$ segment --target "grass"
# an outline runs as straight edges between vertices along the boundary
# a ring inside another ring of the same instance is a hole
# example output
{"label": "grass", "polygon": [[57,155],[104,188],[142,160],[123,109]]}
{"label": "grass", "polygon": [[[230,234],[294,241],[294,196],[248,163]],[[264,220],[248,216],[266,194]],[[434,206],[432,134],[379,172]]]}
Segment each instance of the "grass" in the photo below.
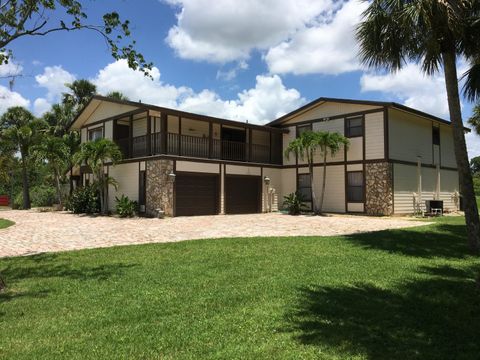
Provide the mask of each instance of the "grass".
{"label": "grass", "polygon": [[0,219],[0,229],[6,228],[14,224],[15,223],[9,220],[4,219]]}
{"label": "grass", "polygon": [[478,359],[480,351],[480,292],[473,281],[480,268],[479,260],[468,255],[463,218],[448,217],[424,227],[339,237],[264,238],[207,240],[110,248],[16,258],[0,259],[0,270],[10,288],[0,296],[0,359],[193,359],[206,358],[229,359],[453,359]]}

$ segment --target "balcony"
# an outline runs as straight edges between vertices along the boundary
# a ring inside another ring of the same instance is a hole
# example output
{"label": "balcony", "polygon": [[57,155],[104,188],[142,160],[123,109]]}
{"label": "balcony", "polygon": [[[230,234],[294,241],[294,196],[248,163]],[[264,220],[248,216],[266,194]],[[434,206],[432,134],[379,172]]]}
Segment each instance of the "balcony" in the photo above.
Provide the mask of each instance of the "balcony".
{"label": "balcony", "polygon": [[280,164],[282,163],[281,148],[278,146],[274,146],[236,141],[215,139],[204,137],[185,135],[181,135],[174,133],[163,134],[158,132],[150,135],[145,135],[133,137],[127,137],[115,140],[122,152],[124,159],[143,157],[163,154],[199,158],[214,159],[245,162]]}

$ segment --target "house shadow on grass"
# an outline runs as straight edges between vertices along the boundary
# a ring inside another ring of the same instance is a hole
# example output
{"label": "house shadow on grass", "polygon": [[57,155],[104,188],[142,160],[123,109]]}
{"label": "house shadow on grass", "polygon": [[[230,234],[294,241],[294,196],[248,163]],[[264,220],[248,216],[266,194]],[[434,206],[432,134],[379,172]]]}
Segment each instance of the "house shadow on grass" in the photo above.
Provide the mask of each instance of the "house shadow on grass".
{"label": "house shadow on grass", "polygon": [[480,292],[473,280],[480,268],[472,267],[465,270],[443,266],[437,268],[423,267],[419,279],[411,280],[393,289],[382,289],[369,284],[362,283],[346,287],[326,287],[314,286],[300,289],[298,306],[286,316],[290,331],[294,333],[299,342],[306,345],[335,349],[347,358],[357,355],[370,359],[480,359]]}
{"label": "house shadow on grass", "polygon": [[441,257],[446,259],[451,258],[455,258],[459,259],[468,257],[470,255],[467,243],[465,226],[460,224],[438,224],[433,228],[421,228],[421,230],[413,228],[405,229],[395,229],[368,233],[364,233],[348,235],[344,237],[349,242],[367,249],[372,249],[383,250],[392,253],[397,253],[410,256],[426,258]]}

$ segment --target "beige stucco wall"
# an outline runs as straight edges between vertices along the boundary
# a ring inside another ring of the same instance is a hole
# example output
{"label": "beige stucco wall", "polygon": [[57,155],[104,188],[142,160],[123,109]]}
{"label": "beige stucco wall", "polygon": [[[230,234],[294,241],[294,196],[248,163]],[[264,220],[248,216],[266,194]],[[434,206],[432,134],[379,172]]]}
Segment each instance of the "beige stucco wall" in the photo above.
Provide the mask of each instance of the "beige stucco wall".
{"label": "beige stucco wall", "polygon": [[282,170],[273,168],[263,168],[263,174],[264,178],[266,177],[270,178],[270,184],[268,187],[263,180],[262,183],[262,211],[267,211],[266,203],[268,205],[268,192],[269,188],[274,190],[273,196],[276,197],[276,201],[277,202],[273,201],[273,206],[277,205],[277,209],[282,202],[283,196],[281,199],[282,191]]}
{"label": "beige stucco wall", "polygon": [[219,164],[213,163],[192,162],[190,161],[177,161],[176,164],[176,171],[190,172],[211,173],[219,174],[220,168]]}
{"label": "beige stucco wall", "polygon": [[109,186],[108,194],[108,198],[109,210],[113,212],[115,211],[115,205],[116,207],[115,198],[117,196],[119,197],[123,194],[129,197],[130,200],[137,201],[139,200],[139,164],[140,163],[136,162],[131,163],[121,164],[109,167],[109,176],[113,177],[118,183],[118,187],[116,191],[113,186]]}
{"label": "beige stucco wall", "polygon": [[444,125],[440,125],[440,141],[441,163],[442,166],[451,167],[456,167],[456,163],[454,150],[453,139],[453,133],[451,127]]}
{"label": "beige stucco wall", "polygon": [[105,121],[104,128],[104,137],[107,139],[113,139],[113,121],[111,120],[106,122]]}
{"label": "beige stucco wall", "polygon": [[[417,167],[413,165],[394,164],[394,214],[409,214],[414,212],[414,200],[413,193],[418,191],[418,184]],[[459,190],[458,179],[458,175],[456,171],[440,169],[440,200],[444,200],[444,210],[457,211],[452,195]],[[424,200],[434,200],[436,186],[436,169],[432,168],[422,167],[422,206],[424,206]]]}
{"label": "beige stucco wall", "polygon": [[347,161],[356,161],[363,160],[363,137],[356,137],[352,138],[349,138],[349,143],[350,141],[349,147],[347,153]]}
{"label": "beige stucco wall", "polygon": [[82,125],[85,125],[101,120],[117,115],[137,109],[137,107],[129,105],[125,105],[114,103],[105,102],[101,102],[100,104],[94,111],[85,121]]}
{"label": "beige stucco wall", "polygon": [[182,125],[182,135],[194,136],[199,137],[208,137],[209,135],[209,123],[205,121],[202,121],[185,118],[182,118],[181,127]]}
{"label": "beige stucco wall", "polygon": [[278,198],[279,202],[279,208],[283,208],[283,200],[284,196],[285,196],[296,191],[296,170],[293,168],[290,168],[286,169],[281,169],[281,185],[279,194]]}
{"label": "beige stucco wall", "polygon": [[[325,196],[323,204],[323,211],[330,212],[345,212],[345,173],[343,165],[336,165],[334,166],[327,166],[326,175],[326,185]],[[314,167],[314,181],[313,188],[317,197],[318,202],[320,198],[323,181],[323,167]]]}
{"label": "beige stucco wall", "polygon": [[389,109],[389,156],[391,159],[416,162],[418,156],[422,156],[422,163],[431,164],[433,159],[432,146],[432,122],[424,119],[418,116],[394,109]]}
{"label": "beige stucco wall", "polygon": [[384,153],[384,115],[383,110],[382,112],[367,114],[365,116],[365,157],[367,160],[376,159],[383,159],[385,154]]}
{"label": "beige stucco wall", "polygon": [[286,121],[286,123],[291,124],[304,121],[311,120],[340,115],[370,110],[372,109],[379,108],[379,106],[357,104],[353,104],[333,102],[326,102],[317,105],[297,115],[293,118]]}
{"label": "beige stucco wall", "polygon": [[231,174],[236,175],[249,175],[260,176],[261,174],[261,168],[259,167],[248,166],[230,165],[226,165],[226,173],[227,175]]}

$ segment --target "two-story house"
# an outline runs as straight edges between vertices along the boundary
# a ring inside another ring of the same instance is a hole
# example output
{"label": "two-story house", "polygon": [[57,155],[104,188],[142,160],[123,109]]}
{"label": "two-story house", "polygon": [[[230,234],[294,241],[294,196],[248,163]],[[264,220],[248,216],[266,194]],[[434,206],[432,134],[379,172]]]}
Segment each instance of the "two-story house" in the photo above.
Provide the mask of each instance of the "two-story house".
{"label": "two-story house", "polygon": [[[350,146],[327,159],[324,210],[328,212],[385,215],[413,213],[419,207],[424,207],[424,200],[443,200],[445,210],[458,211],[458,176],[453,149],[452,127],[448,121],[396,103],[388,102],[320,98],[264,126],[194,114],[136,102],[114,100],[96,95],[72,122],[71,127],[80,131],[82,142],[102,137],[113,139],[122,150],[123,159],[119,164],[107,166],[108,174],[118,180],[118,189],[109,188],[109,208],[114,211],[115,197],[124,194],[137,201],[146,214],[154,215],[161,211],[170,216],[251,213],[272,211],[282,207],[283,196],[296,191],[302,192],[310,207],[312,187],[319,195],[322,187],[323,164],[319,155],[314,167],[314,184],[310,184],[306,162],[294,157],[285,158],[284,151],[290,141],[307,129],[339,132],[349,138]],[[83,184],[92,180],[87,168],[81,167],[79,175]]]}

